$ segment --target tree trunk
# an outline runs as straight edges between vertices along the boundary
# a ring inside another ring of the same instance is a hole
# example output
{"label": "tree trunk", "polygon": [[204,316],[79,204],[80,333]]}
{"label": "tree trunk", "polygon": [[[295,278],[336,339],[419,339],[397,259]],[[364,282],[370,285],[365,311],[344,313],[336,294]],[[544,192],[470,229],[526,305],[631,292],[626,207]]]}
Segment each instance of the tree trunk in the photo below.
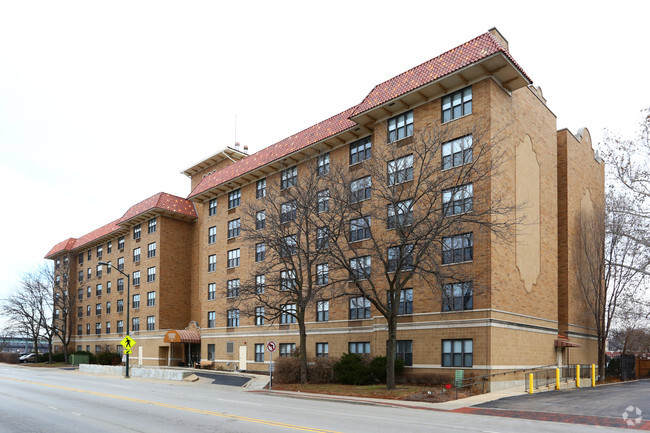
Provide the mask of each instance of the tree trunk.
{"label": "tree trunk", "polygon": [[598,365],[599,383],[604,383],[605,379],[605,340],[601,337],[598,341]]}
{"label": "tree trunk", "polygon": [[300,313],[298,319],[300,338],[300,346],[299,350],[300,364],[300,376],[301,384],[306,384],[308,379],[308,373],[307,350],[307,336],[304,319],[304,313]]}
{"label": "tree trunk", "polygon": [[388,339],[386,343],[386,387],[389,391],[395,389],[395,368],[396,346],[396,335],[397,321],[396,317],[391,317],[388,321]]}

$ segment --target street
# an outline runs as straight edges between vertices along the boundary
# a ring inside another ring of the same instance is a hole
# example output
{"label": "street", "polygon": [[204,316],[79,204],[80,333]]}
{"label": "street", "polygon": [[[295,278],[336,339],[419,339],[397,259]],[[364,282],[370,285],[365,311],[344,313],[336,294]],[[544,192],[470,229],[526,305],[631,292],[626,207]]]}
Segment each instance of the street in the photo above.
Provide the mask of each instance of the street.
{"label": "street", "polygon": [[[533,431],[538,432],[585,432],[594,430],[594,426],[551,422],[429,410],[293,398],[264,393],[248,392],[241,388],[203,383],[168,382],[82,374],[75,371],[17,366],[0,364],[0,431],[5,432],[63,432],[69,433],[136,432],[272,432],[297,431],[337,433],[369,432],[480,432],[484,433]],[[598,427],[599,431],[621,431],[613,428]]]}

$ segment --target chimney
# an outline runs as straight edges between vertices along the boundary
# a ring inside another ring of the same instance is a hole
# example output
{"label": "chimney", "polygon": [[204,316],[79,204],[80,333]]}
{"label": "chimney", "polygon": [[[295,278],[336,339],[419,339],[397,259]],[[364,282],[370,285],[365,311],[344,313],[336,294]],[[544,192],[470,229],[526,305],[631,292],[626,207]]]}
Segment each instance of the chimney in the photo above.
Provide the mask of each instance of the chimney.
{"label": "chimney", "polygon": [[236,141],[234,145],[235,149],[238,150],[239,150],[240,146],[240,143]]}
{"label": "chimney", "polygon": [[243,148],[244,153],[248,153],[248,145],[244,145]]}

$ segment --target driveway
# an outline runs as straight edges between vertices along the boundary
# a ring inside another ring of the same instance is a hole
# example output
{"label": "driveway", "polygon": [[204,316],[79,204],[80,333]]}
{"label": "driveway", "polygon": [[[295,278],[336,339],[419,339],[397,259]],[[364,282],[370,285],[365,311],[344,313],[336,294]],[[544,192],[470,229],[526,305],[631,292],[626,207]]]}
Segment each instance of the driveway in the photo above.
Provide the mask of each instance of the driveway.
{"label": "driveway", "polygon": [[249,382],[252,378],[226,374],[215,373],[209,372],[196,372],[195,375],[199,377],[208,379],[213,381],[210,383],[217,385],[222,385],[240,387],[244,385]]}

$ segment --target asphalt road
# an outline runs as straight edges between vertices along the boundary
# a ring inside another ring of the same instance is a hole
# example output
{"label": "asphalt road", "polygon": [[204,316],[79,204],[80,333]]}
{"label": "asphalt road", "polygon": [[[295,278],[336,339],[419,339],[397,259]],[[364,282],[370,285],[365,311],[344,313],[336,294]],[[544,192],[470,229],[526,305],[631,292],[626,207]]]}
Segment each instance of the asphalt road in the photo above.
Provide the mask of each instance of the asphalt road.
{"label": "asphalt road", "polygon": [[[78,372],[0,364],[0,429],[1,433],[26,432],[32,433],[45,432],[84,433],[149,432],[161,433],[174,432],[277,432],[302,431],[318,433],[435,432],[517,433],[526,432],[592,432],[594,426],[569,424],[398,407],[392,407],[284,397],[272,394],[248,392],[240,388],[200,382],[190,383],[168,382],[83,374]],[[599,428],[599,431],[621,431],[613,428]]]}

